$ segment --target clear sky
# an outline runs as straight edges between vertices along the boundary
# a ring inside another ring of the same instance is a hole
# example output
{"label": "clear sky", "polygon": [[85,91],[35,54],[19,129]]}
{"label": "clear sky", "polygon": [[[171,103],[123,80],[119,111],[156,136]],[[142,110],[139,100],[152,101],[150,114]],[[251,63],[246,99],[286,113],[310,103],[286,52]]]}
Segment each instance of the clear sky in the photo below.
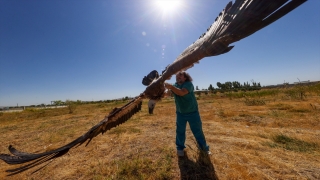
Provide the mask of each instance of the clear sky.
{"label": "clear sky", "polygon": [[[0,106],[17,106],[47,104],[54,100],[71,100],[94,101],[137,96],[146,88],[141,82],[143,77],[153,70],[160,72],[169,64],[173,62],[183,50],[200,37],[230,0],[182,0],[175,7],[171,7],[172,3],[163,7],[154,0],[67,0],[0,0]],[[206,89],[212,84],[215,88],[217,82],[235,81],[244,82],[260,82],[262,86],[278,84],[286,82],[293,83],[299,81],[320,81],[320,0],[310,0],[271,25],[240,41],[234,43],[235,47],[227,54],[202,59],[199,64],[188,70],[194,80],[193,85]],[[167,82],[175,82],[173,78]]]}

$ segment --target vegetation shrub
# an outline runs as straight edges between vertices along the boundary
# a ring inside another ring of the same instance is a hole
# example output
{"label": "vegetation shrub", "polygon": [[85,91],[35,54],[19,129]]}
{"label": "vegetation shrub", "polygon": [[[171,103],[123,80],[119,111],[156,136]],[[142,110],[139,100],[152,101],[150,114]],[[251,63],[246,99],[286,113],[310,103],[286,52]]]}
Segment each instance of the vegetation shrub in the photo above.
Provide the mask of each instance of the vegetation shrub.
{"label": "vegetation shrub", "polygon": [[248,106],[259,106],[264,105],[267,103],[263,100],[259,99],[251,99],[245,96],[244,95],[245,100],[244,103]]}
{"label": "vegetation shrub", "polygon": [[73,101],[69,100],[67,100],[66,103],[67,106],[70,114],[72,114],[75,110],[77,106],[77,103]]}
{"label": "vegetation shrub", "polygon": [[290,97],[290,98],[298,100],[302,100],[306,98],[306,88],[305,88],[301,86],[296,86],[296,87],[289,89],[284,92],[286,96]]}
{"label": "vegetation shrub", "polygon": [[309,152],[317,150],[319,150],[319,146],[317,144],[312,142],[308,142],[294,138],[292,138],[286,135],[282,134],[277,134],[272,137],[272,139],[274,143],[269,145],[272,147],[279,147],[283,148],[287,150],[298,152]]}

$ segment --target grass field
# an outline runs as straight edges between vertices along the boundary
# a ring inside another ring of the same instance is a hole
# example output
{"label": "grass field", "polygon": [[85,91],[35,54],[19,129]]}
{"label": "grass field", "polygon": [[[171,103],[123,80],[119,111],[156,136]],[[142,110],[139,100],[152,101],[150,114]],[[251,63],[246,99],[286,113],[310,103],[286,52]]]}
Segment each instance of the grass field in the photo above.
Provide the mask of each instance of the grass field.
{"label": "grass field", "polygon": [[[142,110],[125,123],[111,130],[105,134],[97,136],[87,147],[83,145],[73,149],[66,155],[54,160],[41,170],[32,174],[36,168],[8,178],[5,170],[16,166],[12,166],[0,161],[0,179],[135,179],[219,179],[223,180],[238,179],[320,179],[320,84],[317,85],[284,89],[275,89],[246,92],[232,92],[221,94],[202,94],[197,97],[205,135],[212,154],[208,157],[197,150],[194,138],[189,128],[187,128],[186,157],[182,158],[177,157],[175,147],[175,106],[173,98],[166,98],[157,104],[153,115],[148,115],[147,100],[143,103]],[[115,107],[119,107],[126,102],[112,102],[114,103],[82,104],[75,106],[72,114],[68,108],[38,110],[28,109],[22,112],[12,113],[0,113],[0,153],[8,153],[7,147],[11,144],[19,150],[30,152],[43,152],[66,144],[83,134],[102,119]]]}

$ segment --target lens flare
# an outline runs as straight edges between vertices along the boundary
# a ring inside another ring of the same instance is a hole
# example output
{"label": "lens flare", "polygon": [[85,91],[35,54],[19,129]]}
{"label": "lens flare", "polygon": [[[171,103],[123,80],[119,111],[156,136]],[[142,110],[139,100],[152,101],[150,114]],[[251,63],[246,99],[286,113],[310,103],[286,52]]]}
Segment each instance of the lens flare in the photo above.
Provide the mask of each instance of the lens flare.
{"label": "lens flare", "polygon": [[181,0],[156,0],[155,3],[158,8],[164,12],[172,12],[177,10],[181,5]]}

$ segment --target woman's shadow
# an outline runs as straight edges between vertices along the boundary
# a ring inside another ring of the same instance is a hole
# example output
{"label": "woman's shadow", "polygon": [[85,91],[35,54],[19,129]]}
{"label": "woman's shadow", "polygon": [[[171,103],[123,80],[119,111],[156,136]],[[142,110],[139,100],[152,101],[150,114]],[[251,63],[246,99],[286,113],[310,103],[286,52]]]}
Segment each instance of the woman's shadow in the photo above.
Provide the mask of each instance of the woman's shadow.
{"label": "woman's shadow", "polygon": [[211,163],[210,156],[206,152],[200,151],[199,150],[196,162],[190,160],[186,152],[184,157],[180,157],[178,158],[178,162],[180,170],[180,174],[181,180],[187,179],[204,180],[218,180],[215,171],[213,164]]}

